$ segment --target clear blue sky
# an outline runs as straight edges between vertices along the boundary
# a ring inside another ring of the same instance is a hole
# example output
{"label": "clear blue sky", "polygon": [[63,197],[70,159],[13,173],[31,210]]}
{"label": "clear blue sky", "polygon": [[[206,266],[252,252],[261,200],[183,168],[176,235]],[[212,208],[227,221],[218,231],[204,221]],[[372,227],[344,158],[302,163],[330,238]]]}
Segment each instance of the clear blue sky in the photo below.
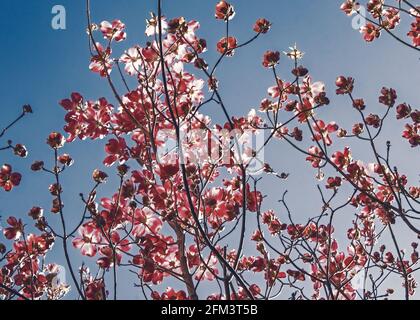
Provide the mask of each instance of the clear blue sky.
{"label": "clear blue sky", "polygon": [[[44,141],[49,132],[62,129],[64,112],[57,102],[75,90],[91,100],[104,96],[113,101],[105,81],[88,70],[89,56],[86,32],[85,1],[63,0],[50,1],[2,0],[0,6],[1,75],[0,80],[0,126],[13,118],[20,112],[21,104],[30,103],[36,112],[10,131],[9,136],[16,142],[26,143],[30,153],[29,159],[19,160],[6,153],[0,153],[0,163],[10,163],[24,175],[21,186],[8,195],[0,191],[0,215],[7,217],[11,215],[24,216],[33,205],[44,206],[48,215],[51,197],[47,189],[51,179],[42,174],[29,172],[28,168],[34,159],[48,160],[52,157]],[[232,114],[239,115],[246,114],[251,107],[257,107],[266,94],[266,89],[273,84],[271,74],[261,67],[261,55],[268,49],[285,50],[296,42],[306,54],[303,62],[311,71],[315,79],[325,81],[333,102],[323,114],[327,118],[350,124],[354,115],[346,100],[334,95],[334,79],[340,74],[355,76],[358,94],[376,111],[378,92],[382,86],[394,87],[402,98],[414,106],[419,106],[420,73],[418,55],[414,51],[396,44],[386,35],[370,46],[363,42],[359,33],[351,28],[351,20],[338,9],[342,1],[330,0],[295,0],[291,1],[265,0],[254,1],[232,0],[237,12],[230,31],[242,41],[253,35],[252,26],[257,18],[265,17],[273,23],[272,31],[226,61],[218,75],[222,85],[221,92]],[[267,180],[265,187],[275,192],[267,201],[267,206],[276,206],[276,200],[284,190],[288,188],[293,209],[304,217],[320,207],[320,203],[313,186],[313,172],[295,152],[282,145],[278,145],[267,154],[277,169],[292,173],[290,180],[281,185],[274,181]],[[71,222],[80,216],[81,205],[78,196],[80,192],[86,193],[91,185],[90,174],[103,160],[102,143],[78,142],[66,147],[65,151],[74,156],[75,164],[66,174],[63,182],[64,188],[65,212]],[[92,0],[92,15],[95,22],[119,18],[127,25],[128,40],[117,46],[116,53],[137,43],[144,44],[144,21],[155,8],[155,0]],[[169,17],[183,16],[200,21],[202,28],[200,34],[212,49],[223,34],[223,24],[213,19],[215,0],[166,0],[164,4],[164,14]],[[418,161],[419,151],[411,152],[408,144],[395,143],[395,153],[402,156],[397,164],[413,175],[418,175],[418,166],[413,165],[414,155]],[[58,3],[67,8],[67,30],[59,31],[51,29],[51,8]],[[397,126],[390,125],[385,133],[386,138],[396,142],[401,133],[401,124]],[[284,58],[279,70],[280,75],[289,75],[290,66]],[[206,109],[217,120],[223,120],[215,105]],[[102,189],[102,196],[110,195],[115,186],[112,181]],[[62,256],[57,245],[50,259],[62,261]],[[216,59],[215,50],[210,50],[207,57],[210,62]],[[83,260],[78,254],[72,254],[75,266]],[[131,285],[133,279],[124,278],[125,285]],[[365,149],[361,148],[359,156],[363,158]],[[127,297],[133,292],[127,291],[121,297]],[[303,193],[308,201],[300,200]]]}

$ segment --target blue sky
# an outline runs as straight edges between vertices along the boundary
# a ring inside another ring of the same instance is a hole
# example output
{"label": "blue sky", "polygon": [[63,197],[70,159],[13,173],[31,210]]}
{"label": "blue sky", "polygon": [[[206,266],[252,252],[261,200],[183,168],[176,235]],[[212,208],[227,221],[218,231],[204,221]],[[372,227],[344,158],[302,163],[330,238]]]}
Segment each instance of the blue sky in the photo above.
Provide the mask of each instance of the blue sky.
{"label": "blue sky", "polygon": [[[397,89],[399,96],[414,106],[419,104],[420,75],[418,56],[414,51],[397,44],[386,35],[373,44],[364,44],[358,31],[352,29],[351,20],[338,9],[342,1],[328,0],[295,0],[291,1],[265,0],[253,1],[233,0],[237,14],[231,25],[231,32],[243,42],[253,35],[252,26],[257,18],[264,17],[274,23],[271,32],[225,61],[218,74],[221,84],[221,93],[232,115],[245,115],[251,107],[257,107],[273,82],[271,74],[261,66],[261,55],[268,49],[284,51],[296,42],[302,51],[306,52],[303,62],[315,79],[325,81],[333,103],[321,114],[327,119],[350,124],[355,115],[346,100],[333,94],[335,78],[341,74],[356,77],[357,95],[365,98],[366,102],[378,111],[377,98],[380,88],[385,85]],[[47,161],[53,157],[44,142],[50,131],[62,129],[64,112],[57,102],[75,90],[91,100],[104,96],[114,102],[106,83],[88,70],[89,56],[86,28],[85,1],[63,0],[50,1],[2,0],[0,4],[1,73],[0,84],[0,126],[13,119],[20,111],[21,104],[30,103],[35,112],[8,133],[12,141],[25,143],[30,153],[29,159],[19,160],[6,153],[0,153],[0,163],[10,163],[24,175],[21,186],[10,194],[0,193],[0,215],[7,217],[11,215],[24,216],[33,205],[45,206],[47,216],[51,198],[47,189],[51,178],[27,170],[34,159]],[[293,209],[305,216],[320,205],[313,182],[313,172],[296,153],[285,146],[278,144],[266,155],[280,171],[292,172],[291,178],[282,185],[268,179],[264,187],[277,193],[267,200],[268,205],[277,206],[276,201],[284,190],[288,188]],[[74,222],[80,215],[81,204],[77,195],[81,192],[86,193],[91,186],[90,175],[93,169],[100,166],[103,158],[102,143],[78,142],[66,147],[65,151],[73,156],[75,163],[63,179],[65,211],[69,221]],[[95,22],[119,18],[127,25],[128,40],[116,46],[116,54],[136,43],[144,44],[144,21],[155,8],[156,1],[148,0],[92,0],[92,17]],[[200,21],[202,28],[199,34],[208,41],[210,52],[205,56],[210,63],[217,58],[214,47],[224,31],[222,23],[213,19],[215,0],[166,0],[164,4],[164,14],[169,17],[182,16]],[[408,144],[395,143],[394,153],[400,156],[397,163],[409,174],[417,176],[419,167],[413,164],[420,153],[411,151]],[[57,4],[63,5],[67,12],[67,30],[53,30],[51,26],[51,8]],[[398,142],[402,125],[391,122],[383,138]],[[217,106],[208,106],[205,110],[217,120],[223,121]],[[278,71],[281,76],[289,74],[290,65],[284,57]],[[110,195],[115,186],[111,181],[102,190],[102,195]],[[57,244],[51,260],[63,261]],[[78,254],[72,254],[76,265],[83,260]],[[360,147],[358,156],[364,158],[366,150]],[[131,285],[133,279],[123,278],[127,285]],[[306,201],[299,201],[304,194]]]}

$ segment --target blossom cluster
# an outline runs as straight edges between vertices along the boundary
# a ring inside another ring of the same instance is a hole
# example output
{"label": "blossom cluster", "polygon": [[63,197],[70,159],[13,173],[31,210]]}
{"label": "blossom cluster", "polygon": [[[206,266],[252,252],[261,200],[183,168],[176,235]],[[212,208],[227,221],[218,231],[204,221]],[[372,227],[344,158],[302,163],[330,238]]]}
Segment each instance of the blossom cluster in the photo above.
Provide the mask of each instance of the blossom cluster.
{"label": "blossom cluster", "polygon": [[[414,295],[417,284],[415,278],[418,260],[417,243],[413,241],[409,250],[401,251],[394,233],[397,225],[411,229],[415,238],[420,232],[416,226],[420,187],[391,164],[389,142],[386,155],[378,152],[377,141],[385,122],[395,110],[397,120],[406,121],[402,137],[414,149],[419,146],[419,111],[400,99],[393,88],[383,87],[378,96],[377,106],[367,106],[362,98],[357,98],[357,83],[352,77],[338,76],[335,82],[335,94],[348,99],[349,108],[361,118],[350,125],[326,120],[325,114],[339,109],[322,81],[314,80],[308,67],[303,65],[304,54],[296,45],[283,52],[268,50],[261,56],[261,65],[273,79],[258,107],[241,116],[231,116],[219,90],[218,66],[248,44],[270,31],[272,25],[266,18],[260,18],[250,27],[251,39],[242,43],[229,32],[212,46],[199,36],[200,22],[180,17],[170,19],[162,15],[159,8],[158,14],[152,14],[146,25],[147,44],[128,47],[121,56],[113,56],[114,46],[123,44],[127,36],[125,24],[119,20],[103,21],[98,26],[89,20],[88,34],[91,51],[90,70],[106,80],[115,98],[113,104],[106,98],[89,99],[75,91],[59,102],[65,113],[64,133],[52,132],[45,140],[52,158],[34,161],[30,170],[48,175],[52,179],[48,190],[51,196],[50,211],[35,205],[27,213],[39,234],[32,233],[21,217],[9,217],[2,234],[11,243],[9,251],[0,243],[0,297],[8,299],[61,299],[71,290],[82,299],[93,300],[118,299],[118,273],[131,271],[146,299],[179,300],[205,298],[211,300],[275,299],[286,291],[294,299],[376,299],[389,297],[395,289],[380,286],[389,275],[396,276],[407,299]],[[282,180],[288,178],[289,174],[278,172],[260,156],[263,148],[276,142],[284,143],[293,147],[317,178],[323,206],[306,221],[288,206],[285,192],[279,200],[279,208],[267,208],[267,196],[260,186],[260,180],[267,177]],[[83,210],[75,226],[68,221],[63,196],[62,176],[74,165],[73,157],[64,151],[69,143],[86,140],[104,140],[104,160],[93,172],[89,182],[94,185],[88,195],[80,194]],[[373,40],[382,29],[392,30],[399,23],[399,13],[384,5],[384,1],[369,1],[368,11],[383,24],[367,26],[362,30],[367,41]],[[54,244],[64,250],[69,276],[68,283],[58,281],[61,265],[44,263]],[[0,187],[9,192],[21,182],[21,175],[6,163],[0,169]],[[235,5],[222,0],[216,4],[214,16],[222,24],[234,23]],[[226,116],[224,122],[216,123],[202,109],[211,102]],[[372,153],[371,160],[361,161],[352,147],[355,143],[365,143]],[[119,182],[114,191],[106,196],[98,196],[111,173],[117,176]],[[7,148],[22,157],[28,155],[25,146],[9,143]],[[207,50],[218,52],[219,61],[211,68],[205,58]],[[69,257],[69,251],[80,253],[86,263],[75,267]],[[356,1],[346,1],[341,8],[348,14],[358,12]],[[205,282],[215,290],[199,298],[197,289]],[[245,143],[259,135],[263,137],[262,149]],[[344,222],[336,223],[336,216],[345,210],[354,214]],[[374,288],[359,290],[357,279],[362,276]],[[252,176],[249,170],[254,160],[260,163],[259,177]],[[277,72],[284,59],[291,66],[289,75]],[[120,94],[114,82],[120,79],[126,92]],[[61,222],[62,230],[54,229],[53,218]],[[167,286],[169,280],[179,282],[179,287]],[[411,36],[416,47],[418,35],[412,30]],[[383,235],[390,234],[392,242]]]}
{"label": "blossom cluster", "polygon": [[[404,16],[411,21],[410,29],[405,32],[407,37],[409,38],[409,42],[402,38],[398,38],[406,44],[414,48],[418,48],[420,45],[420,6],[416,6],[406,1],[369,0],[362,4],[356,0],[347,0],[341,5],[341,9],[346,15],[350,16],[356,14],[361,15],[366,22],[360,29],[361,32],[365,41],[371,42],[380,37],[382,33],[388,33],[395,37],[399,37],[394,33],[401,21],[401,16]],[[362,5],[365,10],[361,10]],[[367,11],[368,16],[364,13]]]}

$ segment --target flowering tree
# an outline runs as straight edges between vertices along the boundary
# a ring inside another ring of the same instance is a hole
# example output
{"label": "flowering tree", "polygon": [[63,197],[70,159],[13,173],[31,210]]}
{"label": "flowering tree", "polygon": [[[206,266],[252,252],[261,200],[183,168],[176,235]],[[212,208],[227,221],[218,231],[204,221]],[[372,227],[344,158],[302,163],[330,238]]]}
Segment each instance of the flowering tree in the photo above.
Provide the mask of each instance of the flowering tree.
{"label": "flowering tree", "polygon": [[[216,3],[215,18],[225,25],[226,32],[213,48],[199,37],[199,22],[181,17],[169,19],[162,14],[161,0],[157,0],[157,13],[147,21],[146,34],[150,39],[145,45],[128,48],[121,57],[114,57],[111,49],[126,39],[125,24],[118,20],[93,23],[87,0],[88,37],[91,54],[90,70],[103,78],[115,98],[114,104],[103,98],[90,100],[75,92],[59,103],[66,113],[64,133],[52,132],[46,140],[52,157],[33,163],[31,169],[51,177],[52,206],[47,214],[40,206],[30,209],[29,218],[9,217],[3,232],[8,242],[0,245],[0,296],[4,299],[61,299],[71,290],[76,298],[89,300],[118,299],[120,278],[134,272],[136,285],[146,299],[164,300],[203,299],[219,300],[266,299],[378,299],[390,297],[394,292],[407,299],[415,294],[418,254],[416,241],[404,250],[398,233],[409,230],[414,242],[420,234],[418,221],[420,188],[393,164],[391,142],[382,145],[379,138],[391,117],[401,122],[402,143],[411,145],[414,156],[420,143],[419,128],[420,111],[398,98],[394,88],[379,88],[378,106],[368,106],[357,95],[357,84],[352,77],[339,76],[336,81],[336,95],[344,95],[361,120],[349,127],[323,120],[317,110],[334,108],[322,82],[313,80],[307,68],[302,65],[303,53],[295,46],[283,53],[291,71],[290,77],[279,77],[277,70],[282,53],[267,50],[262,59],[262,65],[274,82],[258,108],[241,117],[232,117],[219,90],[217,71],[221,64],[271,30],[271,23],[262,17],[256,21],[248,41],[241,42],[228,30],[235,13],[233,5],[225,1]],[[259,188],[262,179],[269,175],[281,180],[288,178],[288,174],[278,172],[260,155],[276,141],[290,145],[313,169],[316,176],[322,207],[304,222],[288,205],[287,191],[279,196],[279,208],[267,208],[263,201],[266,196]],[[65,151],[65,145],[77,140],[106,139],[104,160],[92,174],[91,192],[79,195],[84,206],[77,224],[71,225],[62,198],[64,190],[60,180],[74,162]],[[382,1],[370,0],[366,6],[372,17],[361,30],[366,41],[372,41],[383,30],[415,50],[419,48],[419,8],[406,1],[398,1],[398,6],[387,5]],[[6,192],[16,192],[22,177],[7,163],[0,170],[0,187]],[[68,283],[59,280],[61,266],[48,262],[47,255],[54,244],[62,249],[66,262],[65,269],[70,276]],[[406,42],[392,34],[402,12],[415,19],[408,34],[412,42]],[[114,193],[97,200],[97,192],[109,177],[102,166],[114,168],[119,181]],[[214,124],[202,109],[209,104],[215,104],[225,116],[225,123]],[[12,150],[17,156],[27,157],[24,145],[8,141],[1,151]],[[363,161],[352,155],[352,146],[365,145],[369,161]],[[360,4],[349,0],[340,7],[347,14],[360,12]],[[219,58],[212,67],[205,60],[206,50],[217,50]],[[76,266],[69,255],[74,250],[85,256],[87,263]],[[0,138],[32,109],[27,105],[20,116],[0,133]],[[61,221],[61,229],[55,229],[50,222],[54,219]],[[115,81],[121,81],[125,91],[120,93]],[[211,287],[213,292],[200,290],[205,283]],[[136,80],[136,87],[130,87],[128,77]],[[30,219],[38,231],[30,232]],[[350,212],[346,219],[341,218],[343,212]]]}
{"label": "flowering tree", "polygon": [[[350,16],[357,13],[366,23],[361,26],[360,30],[365,41],[371,42],[380,37],[381,33],[386,33],[399,42],[415,50],[419,51],[420,41],[420,12],[419,7],[414,5],[408,1],[404,0],[389,1],[381,0],[374,0],[364,1],[364,7],[357,0],[347,0],[341,5],[341,10]],[[401,20],[401,15],[411,20],[410,30],[406,33],[406,37],[400,35],[395,32]]]}

